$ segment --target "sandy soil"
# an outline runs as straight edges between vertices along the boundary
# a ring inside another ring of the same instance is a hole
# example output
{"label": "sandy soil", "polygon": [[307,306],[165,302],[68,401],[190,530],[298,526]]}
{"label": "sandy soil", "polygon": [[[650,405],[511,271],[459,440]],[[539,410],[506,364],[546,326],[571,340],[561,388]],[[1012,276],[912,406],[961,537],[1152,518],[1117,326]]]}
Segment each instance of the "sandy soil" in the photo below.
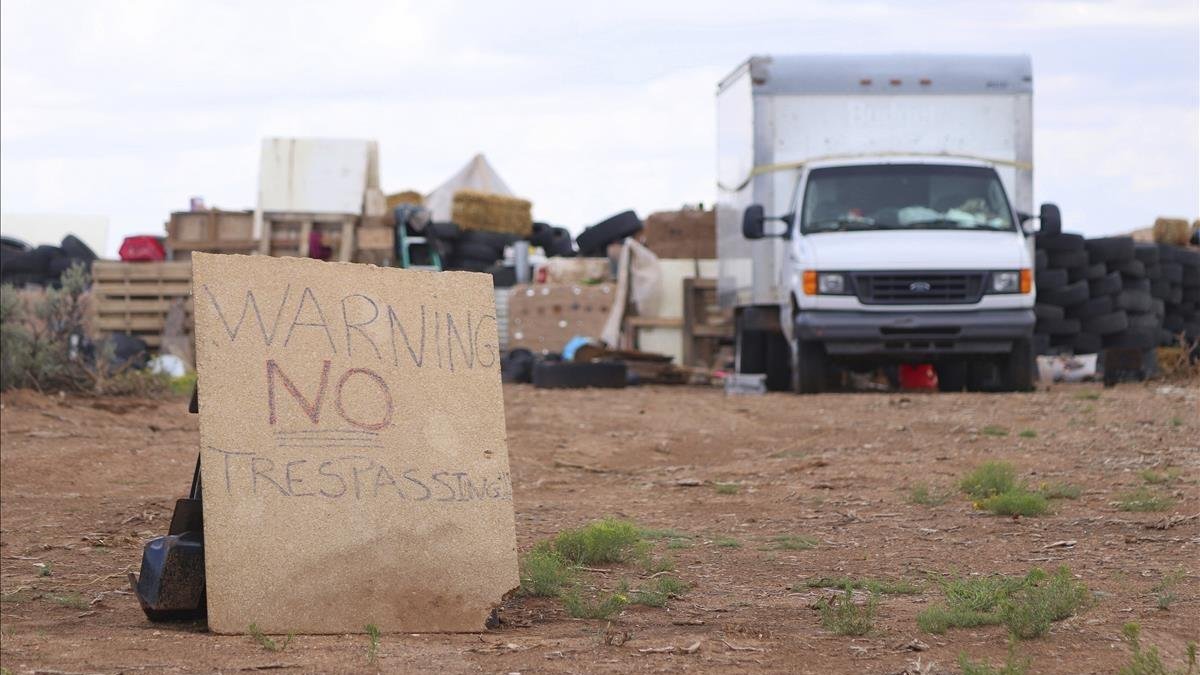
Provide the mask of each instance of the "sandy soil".
{"label": "sandy soil", "polygon": [[[228,672],[285,669],[289,672],[568,672],[735,671],[845,673],[955,672],[958,653],[999,662],[1007,651],[1004,628],[956,629],[938,637],[918,630],[914,616],[941,596],[935,580],[949,574],[1025,573],[1033,567],[1067,565],[1097,596],[1091,608],[1016,648],[1032,660],[1032,672],[1112,672],[1129,658],[1119,632],[1128,620],[1142,625],[1144,643],[1159,646],[1168,664],[1179,665],[1188,640],[1200,639],[1200,518],[1200,460],[1200,389],[1148,384],[1104,390],[1095,385],[1060,386],[1026,395],[859,394],[728,398],[718,391],[680,388],[550,392],[519,386],[505,388],[519,540],[522,551],[555,532],[608,514],[628,518],[646,527],[677,529],[692,536],[692,547],[656,551],[672,557],[691,591],[663,608],[631,607],[610,623],[570,619],[556,601],[516,599],[504,606],[502,628],[478,635],[384,635],[374,664],[368,661],[366,636],[297,636],[283,652],[269,652],[248,637],[213,636],[200,625],[150,625],[127,589],[126,572],[137,570],[144,541],[165,531],[174,499],[187,491],[198,440],[197,422],[181,400],[147,401],[53,397],[18,391],[4,395],[0,431],[1,662],[7,672]],[[909,488],[920,481],[947,488],[985,459],[1011,460],[1031,482],[1071,482],[1084,488],[1080,499],[1057,502],[1050,516],[1016,519],[987,515],[958,494],[939,507],[909,503]],[[920,595],[883,596],[873,633],[857,638],[835,636],[822,628],[813,604],[829,591],[806,589],[805,580],[832,574],[910,580],[926,588]],[[1174,507],[1159,513],[1124,513],[1113,504],[1118,494],[1143,484],[1141,469],[1177,467],[1180,477],[1160,490],[1175,497]],[[1159,609],[1153,586],[1175,569],[1186,573],[1168,610]],[[772,536],[808,535],[820,543],[809,551],[768,550]],[[640,574],[633,568],[590,573],[588,580],[605,588]],[[718,494],[714,483],[737,483],[737,494]],[[735,539],[741,547],[717,546],[722,538]]]}

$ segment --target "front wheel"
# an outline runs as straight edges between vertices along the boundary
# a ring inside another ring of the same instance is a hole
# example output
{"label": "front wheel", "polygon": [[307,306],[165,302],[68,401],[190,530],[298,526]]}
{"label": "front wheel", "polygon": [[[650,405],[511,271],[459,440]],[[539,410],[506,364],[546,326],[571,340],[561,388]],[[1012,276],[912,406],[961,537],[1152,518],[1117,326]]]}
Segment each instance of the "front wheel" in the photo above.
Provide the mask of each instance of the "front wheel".
{"label": "front wheel", "polygon": [[1003,361],[1001,367],[1002,382],[1005,389],[1009,391],[1031,391],[1035,388],[1033,383],[1034,377],[1035,359],[1030,338],[1014,340],[1011,351]]}
{"label": "front wheel", "polygon": [[827,356],[824,347],[820,342],[797,340],[795,344],[795,355],[792,376],[793,389],[796,393],[803,394],[821,393],[824,388],[826,377]]}

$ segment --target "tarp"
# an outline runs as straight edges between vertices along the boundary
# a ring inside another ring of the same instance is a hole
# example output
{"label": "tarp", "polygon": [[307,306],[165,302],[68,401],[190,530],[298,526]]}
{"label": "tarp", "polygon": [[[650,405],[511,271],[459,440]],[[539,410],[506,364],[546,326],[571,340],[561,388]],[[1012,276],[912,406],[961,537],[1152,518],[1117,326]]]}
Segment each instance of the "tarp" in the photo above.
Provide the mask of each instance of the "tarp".
{"label": "tarp", "polygon": [[482,154],[476,154],[464,167],[426,196],[425,205],[430,211],[434,221],[445,222],[451,219],[452,202],[455,192],[465,189],[510,196],[515,196],[511,190]]}

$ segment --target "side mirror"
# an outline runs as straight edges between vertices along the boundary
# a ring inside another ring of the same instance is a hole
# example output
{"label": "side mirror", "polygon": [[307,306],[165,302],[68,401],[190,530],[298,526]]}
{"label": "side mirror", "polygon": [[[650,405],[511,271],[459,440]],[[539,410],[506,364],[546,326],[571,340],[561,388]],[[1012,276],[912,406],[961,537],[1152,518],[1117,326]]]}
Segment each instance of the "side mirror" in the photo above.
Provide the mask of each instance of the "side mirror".
{"label": "side mirror", "polygon": [[1045,203],[1041,205],[1039,214],[1040,226],[1040,231],[1042,234],[1053,235],[1061,234],[1062,228],[1060,210],[1054,203]]}
{"label": "side mirror", "polygon": [[756,240],[764,237],[764,225],[765,219],[764,210],[762,206],[758,204],[752,204],[745,209],[743,217],[742,229],[744,238],[751,240]]}

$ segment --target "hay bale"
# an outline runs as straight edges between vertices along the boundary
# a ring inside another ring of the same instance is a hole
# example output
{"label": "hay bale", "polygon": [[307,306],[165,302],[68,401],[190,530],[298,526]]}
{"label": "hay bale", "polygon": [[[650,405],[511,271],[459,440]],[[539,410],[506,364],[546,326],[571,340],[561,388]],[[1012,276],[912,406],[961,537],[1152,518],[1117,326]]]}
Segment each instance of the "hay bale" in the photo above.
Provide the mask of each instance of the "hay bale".
{"label": "hay bale", "polygon": [[532,231],[531,201],[508,196],[470,190],[459,190],[454,194],[451,212],[452,221],[458,224],[462,229],[502,232],[528,238]]}
{"label": "hay bale", "polygon": [[388,195],[386,199],[386,204],[389,211],[402,204],[411,204],[420,206],[424,206],[424,198],[422,194],[413,190],[407,190]]}
{"label": "hay bale", "polygon": [[1154,242],[1182,246],[1187,244],[1191,229],[1186,219],[1178,218],[1170,218],[1158,217],[1153,225]]}
{"label": "hay bale", "polygon": [[677,211],[656,212],[646,218],[640,237],[642,243],[661,258],[711,259],[716,257],[716,234],[715,211],[687,208]]}

